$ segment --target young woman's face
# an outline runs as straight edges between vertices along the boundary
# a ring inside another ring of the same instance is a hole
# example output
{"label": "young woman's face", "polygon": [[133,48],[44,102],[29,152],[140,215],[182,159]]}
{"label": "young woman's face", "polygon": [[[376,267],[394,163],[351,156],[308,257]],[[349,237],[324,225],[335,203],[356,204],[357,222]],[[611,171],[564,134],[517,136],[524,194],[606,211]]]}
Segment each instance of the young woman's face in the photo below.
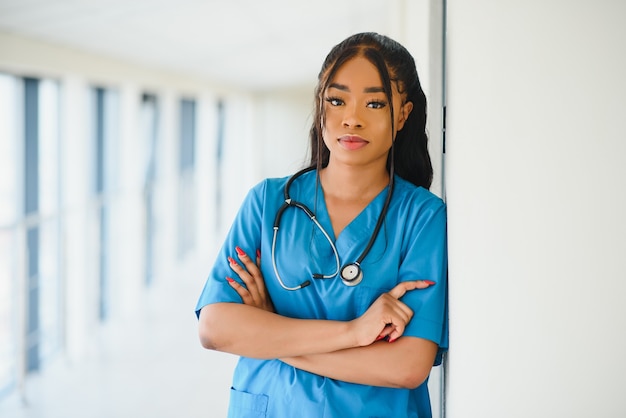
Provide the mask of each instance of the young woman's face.
{"label": "young woman's face", "polygon": [[392,137],[390,113],[390,106],[394,105],[394,116],[395,120],[393,136],[402,128],[412,108],[412,102],[403,103],[405,98],[399,93],[397,84],[392,81],[393,103],[388,103],[380,76],[376,67],[364,57],[356,57],[343,64],[336,73],[324,94],[325,125],[322,138],[330,151],[330,164],[334,161],[352,165],[386,164],[387,155],[392,143]]}

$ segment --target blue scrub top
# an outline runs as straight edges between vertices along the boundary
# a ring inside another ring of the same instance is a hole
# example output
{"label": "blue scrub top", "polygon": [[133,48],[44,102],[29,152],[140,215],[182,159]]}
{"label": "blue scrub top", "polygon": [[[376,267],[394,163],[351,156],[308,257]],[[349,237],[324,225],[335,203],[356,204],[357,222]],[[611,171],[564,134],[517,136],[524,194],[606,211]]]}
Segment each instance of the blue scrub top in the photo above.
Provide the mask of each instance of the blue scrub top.
{"label": "blue scrub top", "polygon": [[[312,285],[296,291],[285,291],[277,281],[272,265],[271,250],[275,215],[284,200],[284,187],[288,178],[264,180],[250,191],[237,215],[203,289],[196,308],[196,315],[207,304],[222,302],[242,303],[240,296],[226,283],[225,276],[236,278],[229,266],[227,256],[236,258],[235,245],[252,255],[261,250],[261,270],[277,314],[294,318],[340,320],[347,321],[359,317],[383,293],[388,291],[401,281],[414,280],[431,280],[437,283],[427,289],[410,291],[401,299],[415,314],[402,335],[428,339],[439,345],[441,354],[448,346],[446,297],[447,279],[446,215],[444,202],[435,195],[396,176],[394,190],[385,221],[372,248],[361,264],[363,281],[355,287],[345,286],[339,277],[331,279],[313,279],[313,274],[332,274],[336,268],[334,253],[323,234],[301,209],[288,208],[282,217],[276,245],[276,261],[279,273],[286,286],[295,286],[309,279]],[[314,418],[327,417],[432,417],[427,382],[412,390],[359,385],[331,379],[294,368],[278,360],[261,360],[241,357],[234,373],[228,417]],[[387,187],[334,239],[341,265],[356,261],[367,245],[385,201]],[[330,236],[334,236],[322,189],[316,181],[316,171],[304,173],[290,187],[291,198],[303,203],[316,213],[317,219]]]}

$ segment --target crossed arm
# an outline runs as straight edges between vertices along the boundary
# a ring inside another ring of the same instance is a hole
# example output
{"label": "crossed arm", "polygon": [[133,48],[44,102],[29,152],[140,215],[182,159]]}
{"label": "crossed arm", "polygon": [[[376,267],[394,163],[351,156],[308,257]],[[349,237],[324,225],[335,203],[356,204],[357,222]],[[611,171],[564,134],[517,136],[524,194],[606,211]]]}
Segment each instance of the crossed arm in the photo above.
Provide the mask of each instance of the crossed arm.
{"label": "crossed arm", "polygon": [[351,321],[311,320],[288,318],[275,313],[258,266],[249,256],[238,250],[243,267],[234,260],[230,260],[231,269],[243,280],[245,286],[229,279],[230,285],[238,292],[244,303],[218,303],[205,306],[200,312],[199,333],[202,345],[206,348],[254,358],[279,359],[297,368],[338,380],[369,385],[408,388],[418,387],[428,376],[437,351],[437,345],[431,341],[414,337],[399,338],[413,315],[412,310],[399,300],[406,292],[428,287],[433,282],[421,281],[403,282],[378,298],[362,316]]}

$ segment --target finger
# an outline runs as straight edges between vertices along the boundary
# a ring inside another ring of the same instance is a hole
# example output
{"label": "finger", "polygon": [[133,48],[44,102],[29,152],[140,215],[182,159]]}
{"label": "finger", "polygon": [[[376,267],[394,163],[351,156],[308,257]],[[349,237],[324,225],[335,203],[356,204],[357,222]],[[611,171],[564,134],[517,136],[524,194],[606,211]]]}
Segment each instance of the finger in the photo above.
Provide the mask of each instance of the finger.
{"label": "finger", "polygon": [[411,320],[414,314],[412,309],[407,305],[389,295],[384,295],[385,297],[384,302],[386,303],[387,315],[385,320],[387,331],[385,328],[381,334],[385,333],[389,339],[397,339],[403,332],[405,327]]}
{"label": "finger", "polygon": [[392,331],[388,334],[387,339],[388,342],[391,343],[395,341],[400,337],[401,337],[405,329],[404,325],[400,326],[395,326]]}
{"label": "finger", "polygon": [[388,292],[389,295],[396,299],[400,299],[407,291],[414,289],[415,284],[412,282],[407,282],[402,282],[397,285]]}
{"label": "finger", "polygon": [[378,336],[375,340],[376,342],[385,338],[388,342],[392,342],[398,339],[403,333],[409,320],[407,320],[395,318],[393,321],[385,325],[385,326],[380,332]]}
{"label": "finger", "polygon": [[243,280],[246,285],[248,285],[248,282],[251,281],[251,277],[250,273],[235,260],[231,257],[229,256],[227,257],[229,264],[230,268]]}
{"label": "finger", "polygon": [[378,341],[388,337],[389,335],[393,330],[394,328],[390,325],[386,325],[388,326],[385,326],[375,341]]}
{"label": "finger", "polygon": [[396,328],[401,327],[405,327],[411,320],[413,316],[413,311],[405,305],[399,305],[393,313],[391,320],[389,320],[389,326]]}
{"label": "finger", "polygon": [[236,246],[236,250],[239,258],[244,264],[248,272],[253,280],[253,285],[258,288],[259,296],[260,297],[266,292],[265,288],[265,284],[260,269],[260,250],[256,250],[256,259],[254,262],[240,247]]}
{"label": "finger", "polygon": [[235,280],[229,277],[226,277],[226,279],[229,284],[239,295],[244,303],[245,304],[251,305],[253,301],[249,292],[247,289]]}
{"label": "finger", "polygon": [[237,245],[235,249],[240,260],[245,265],[245,270],[230,258],[231,266],[240,276],[244,282],[250,295],[256,306],[262,306],[266,304],[266,293],[267,293],[262,275],[256,263]]}
{"label": "finger", "polygon": [[387,342],[391,343],[397,340],[401,335],[401,333],[396,334],[394,330],[394,333],[390,334],[387,339]]}
{"label": "finger", "polygon": [[415,281],[411,281],[401,282],[388,292],[390,295],[396,299],[399,299],[407,293],[408,291],[418,289],[425,289],[437,283],[429,280],[417,280]]}
{"label": "finger", "polygon": [[253,276],[244,268],[235,261],[232,257],[228,256],[227,258],[229,262],[230,267],[239,277],[243,282],[248,291],[252,295],[258,294],[257,286]]}
{"label": "finger", "polygon": [[406,323],[412,318],[413,314],[413,310],[407,305],[390,294],[387,293],[380,296],[381,301],[386,307],[388,317],[384,319],[386,319],[386,323],[393,324],[397,323],[398,321],[402,321]]}
{"label": "finger", "polygon": [[235,249],[237,253],[238,257],[245,266],[246,268],[250,273],[252,275],[259,271],[257,264],[247,254],[238,246],[236,246]]}

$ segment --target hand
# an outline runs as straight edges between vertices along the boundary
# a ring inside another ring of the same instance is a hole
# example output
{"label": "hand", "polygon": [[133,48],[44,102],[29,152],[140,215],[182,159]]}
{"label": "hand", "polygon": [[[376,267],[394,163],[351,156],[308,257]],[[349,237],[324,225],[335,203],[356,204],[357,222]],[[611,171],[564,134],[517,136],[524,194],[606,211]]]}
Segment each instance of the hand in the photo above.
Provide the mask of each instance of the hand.
{"label": "hand", "polygon": [[245,286],[230,277],[226,278],[231,287],[240,295],[244,304],[271,312],[275,312],[273,304],[265,286],[264,279],[260,270],[260,254],[257,250],[257,256],[255,262],[239,247],[235,247],[239,259],[245,267],[240,266],[232,257],[227,257],[231,268],[239,277],[244,282]]}
{"label": "hand", "polygon": [[366,346],[387,337],[389,342],[393,342],[402,335],[406,326],[413,316],[413,311],[405,304],[399,300],[406,292],[417,289],[424,289],[435,283],[427,280],[418,280],[414,281],[401,282],[388,292],[381,295],[367,310],[363,315],[352,321],[351,325],[356,337],[356,343],[360,346]]}

